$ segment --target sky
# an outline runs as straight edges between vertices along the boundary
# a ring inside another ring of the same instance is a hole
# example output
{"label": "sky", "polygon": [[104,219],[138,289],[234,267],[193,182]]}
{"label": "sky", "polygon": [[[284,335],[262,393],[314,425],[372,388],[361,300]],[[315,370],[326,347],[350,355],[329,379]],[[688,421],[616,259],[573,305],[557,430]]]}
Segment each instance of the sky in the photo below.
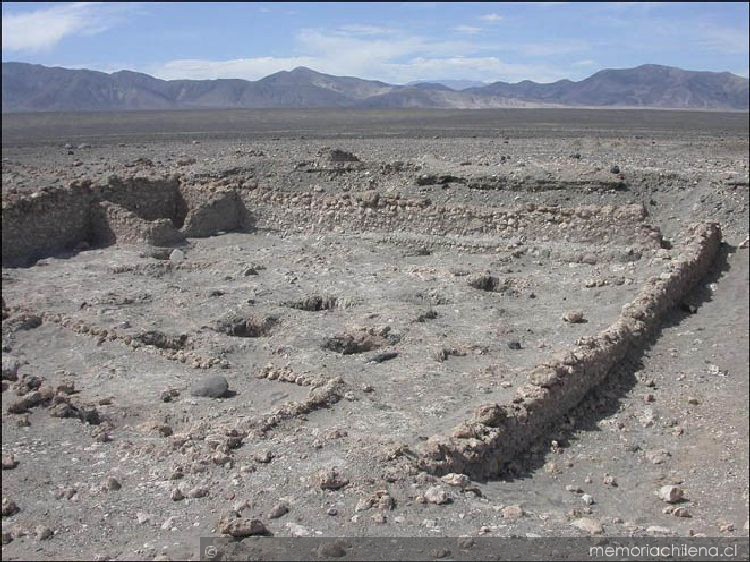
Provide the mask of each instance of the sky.
{"label": "sky", "polygon": [[536,81],[579,80],[605,68],[626,68],[649,63],[675,66],[690,70],[727,71],[748,77],[748,3],[720,3],[624,2],[614,3],[541,2],[492,3],[488,2],[311,3],[219,3],[215,2],[93,3],[42,3],[2,2],[2,60],[114,72],[122,69],[144,72],[163,79],[197,79],[238,78],[256,80],[275,72],[304,65],[320,72],[400,83],[421,80]]}

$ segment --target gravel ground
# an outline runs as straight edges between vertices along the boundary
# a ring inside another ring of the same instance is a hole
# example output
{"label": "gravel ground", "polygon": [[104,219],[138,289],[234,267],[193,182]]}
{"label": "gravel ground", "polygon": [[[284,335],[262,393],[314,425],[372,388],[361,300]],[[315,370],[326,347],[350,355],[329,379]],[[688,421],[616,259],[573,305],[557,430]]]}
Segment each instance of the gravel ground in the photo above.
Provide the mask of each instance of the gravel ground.
{"label": "gravel ground", "polygon": [[[474,138],[458,125],[384,141],[371,123],[359,124],[365,138],[191,138],[158,140],[127,131],[112,139],[66,132],[18,140],[18,124],[3,129],[3,203],[31,191],[114,174],[156,176],[177,173],[196,185],[249,182],[281,191],[362,191],[430,198],[434,203],[505,206],[529,203],[564,206],[643,204],[667,241],[664,249],[633,249],[614,240],[600,246],[566,241],[492,240],[486,251],[458,252],[449,237],[386,233],[329,233],[310,235],[280,231],[238,232],[188,240],[179,257],[140,246],[119,245],[44,259],[27,268],[3,268],[3,299],[13,310],[3,322],[3,559],[197,559],[199,537],[229,532],[226,517],[256,519],[274,536],[529,537],[582,536],[748,536],[748,249],[741,247],[748,234],[748,139],[735,118],[717,114],[713,126],[673,124],[667,135],[662,114],[651,133],[644,126],[619,136],[603,121],[582,129],[563,123],[550,135],[540,124],[514,125],[495,138]],[[725,242],[714,270],[670,317],[650,344],[617,366],[610,378],[502,475],[490,481],[443,480],[415,469],[410,454],[426,437],[453,427],[480,403],[508,400],[530,366],[611,324],[644,282],[680,251],[667,243],[700,219],[720,222]],[[344,175],[310,170],[309,164],[330,147],[351,151],[362,161]],[[69,397],[19,410],[14,406],[41,384]],[[507,281],[504,291],[486,292],[467,282],[487,270]],[[654,494],[668,485],[680,488],[684,498],[670,504]],[[511,187],[494,191],[471,186],[492,184],[499,176]],[[563,314],[580,310],[586,322],[566,323]],[[15,305],[44,321],[26,321]],[[228,393],[214,379],[225,377]],[[451,176],[435,183],[428,176]]]}

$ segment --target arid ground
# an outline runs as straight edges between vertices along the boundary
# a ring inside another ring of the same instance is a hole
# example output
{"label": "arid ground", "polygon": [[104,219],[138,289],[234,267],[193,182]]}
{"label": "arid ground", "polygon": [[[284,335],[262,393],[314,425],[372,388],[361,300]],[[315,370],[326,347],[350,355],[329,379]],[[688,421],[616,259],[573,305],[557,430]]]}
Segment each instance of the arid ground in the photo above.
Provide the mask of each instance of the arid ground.
{"label": "arid ground", "polygon": [[199,559],[199,536],[354,537],[748,537],[748,115],[710,112],[513,109],[478,111],[222,111],[4,115],[2,132],[3,270],[2,559]]}

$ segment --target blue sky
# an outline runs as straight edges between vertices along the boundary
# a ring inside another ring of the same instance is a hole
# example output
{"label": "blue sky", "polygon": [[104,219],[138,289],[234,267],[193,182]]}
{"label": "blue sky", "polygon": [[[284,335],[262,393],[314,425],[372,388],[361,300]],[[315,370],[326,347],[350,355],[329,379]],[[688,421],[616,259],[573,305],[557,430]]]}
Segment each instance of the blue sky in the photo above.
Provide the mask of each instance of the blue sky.
{"label": "blue sky", "polygon": [[428,79],[504,80],[514,82],[526,79],[548,82],[566,78],[578,80],[604,68],[624,68],[646,63],[672,65],[692,70],[728,71],[748,76],[748,3],[662,3],[658,2],[578,3],[573,2],[463,3],[161,3],[2,3],[2,60],[108,71],[127,69],[141,71],[166,79],[242,78],[254,80],[277,71],[304,65],[323,72],[399,83]]}

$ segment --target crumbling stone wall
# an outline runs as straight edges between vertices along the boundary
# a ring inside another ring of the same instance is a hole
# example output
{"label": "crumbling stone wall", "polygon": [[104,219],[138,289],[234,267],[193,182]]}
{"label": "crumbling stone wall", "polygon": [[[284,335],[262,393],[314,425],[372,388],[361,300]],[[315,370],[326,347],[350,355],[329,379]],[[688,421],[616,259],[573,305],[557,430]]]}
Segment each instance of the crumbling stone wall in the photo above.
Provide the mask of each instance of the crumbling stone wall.
{"label": "crumbling stone wall", "polygon": [[236,191],[229,189],[202,189],[196,186],[181,186],[180,190],[181,196],[187,209],[182,232],[187,236],[199,237],[212,235],[220,231],[230,231],[247,227],[243,204]]}
{"label": "crumbling stone wall", "polygon": [[184,241],[184,235],[176,229],[170,219],[162,218],[151,220],[146,220],[131,211],[118,204],[107,201],[95,202],[91,215],[91,232],[94,239],[100,244],[129,243],[137,243],[141,242],[161,246],[168,246]]}
{"label": "crumbling stone wall", "polygon": [[[486,236],[502,238],[523,235],[529,240],[586,242],[604,244],[610,242],[659,248],[662,240],[659,229],[646,223],[647,212],[642,205],[573,207],[567,208],[538,206],[531,203],[512,208],[454,204],[433,205],[428,199],[408,199],[397,196],[384,196],[374,191],[333,195],[309,192],[299,193],[264,190],[238,190],[210,185],[182,185],[178,178],[120,178],[113,176],[104,185],[76,184],[67,189],[45,191],[3,202],[3,265],[13,265],[72,249],[82,241],[97,245],[119,241],[156,243],[160,240],[180,240],[164,224],[150,225],[134,220],[151,221],[168,220],[186,236],[208,236],[217,232],[260,227],[287,232],[311,233],[316,232],[357,233],[372,232],[395,233],[404,232],[427,235]],[[120,207],[99,206],[104,200]],[[107,227],[107,220],[116,221]]]}
{"label": "crumbling stone wall", "polygon": [[[73,184],[67,188],[47,190],[2,200],[2,261],[5,266],[24,265],[40,258],[71,250],[83,242],[95,245],[104,245],[116,242],[143,242],[155,244],[172,244],[185,238],[174,229],[181,227],[190,212],[200,227],[192,227],[193,235],[206,235],[214,222],[221,228],[238,223],[237,219],[220,203],[225,200],[213,194],[203,196],[215,210],[212,223],[210,212],[208,217],[190,208],[183,198],[179,179],[175,177],[149,178],[136,177],[124,178],[113,176],[104,184],[93,184],[89,181]],[[196,196],[196,205],[201,201]]]}
{"label": "crumbling stone wall", "polygon": [[182,197],[179,179],[171,177],[155,180],[143,177],[128,177],[110,176],[106,184],[92,187],[93,192],[97,194],[99,199],[112,202],[132,211],[145,220],[149,221],[168,217],[178,229],[182,225],[186,212]]}
{"label": "crumbling stone wall", "polygon": [[639,348],[650,333],[658,329],[665,313],[684,297],[707,272],[721,246],[721,232],[717,224],[698,224],[688,230],[688,237],[679,256],[670,263],[667,271],[647,282],[634,300],[625,306],[616,322],[594,337],[580,339],[571,350],[538,365],[528,373],[527,384],[518,388],[514,400],[508,404],[489,404],[479,407],[472,418],[455,428],[451,436],[435,436],[426,442],[419,463],[422,469],[437,474],[464,473],[476,478],[485,478],[499,474],[505,465],[547,431],[553,423],[581,401],[588,392],[602,381],[630,350]]}
{"label": "crumbling stone wall", "polygon": [[77,244],[90,238],[90,207],[95,198],[88,185],[78,185],[68,190],[45,191],[34,193],[14,201],[3,200],[2,205],[2,261],[4,265],[11,265],[34,260],[58,252],[73,249]]}
{"label": "crumbling stone wall", "polygon": [[256,190],[242,194],[245,205],[255,213],[258,227],[296,232],[407,232],[442,235],[487,235],[508,236],[525,235],[529,239],[604,243],[611,241],[626,244],[644,244],[656,248],[660,248],[661,236],[658,228],[644,223],[647,213],[642,205],[572,207],[568,208],[538,206],[530,203],[515,208],[483,207],[472,205],[434,205],[427,199],[406,199],[398,197],[384,197],[374,192],[332,195],[309,192],[297,193]]}

